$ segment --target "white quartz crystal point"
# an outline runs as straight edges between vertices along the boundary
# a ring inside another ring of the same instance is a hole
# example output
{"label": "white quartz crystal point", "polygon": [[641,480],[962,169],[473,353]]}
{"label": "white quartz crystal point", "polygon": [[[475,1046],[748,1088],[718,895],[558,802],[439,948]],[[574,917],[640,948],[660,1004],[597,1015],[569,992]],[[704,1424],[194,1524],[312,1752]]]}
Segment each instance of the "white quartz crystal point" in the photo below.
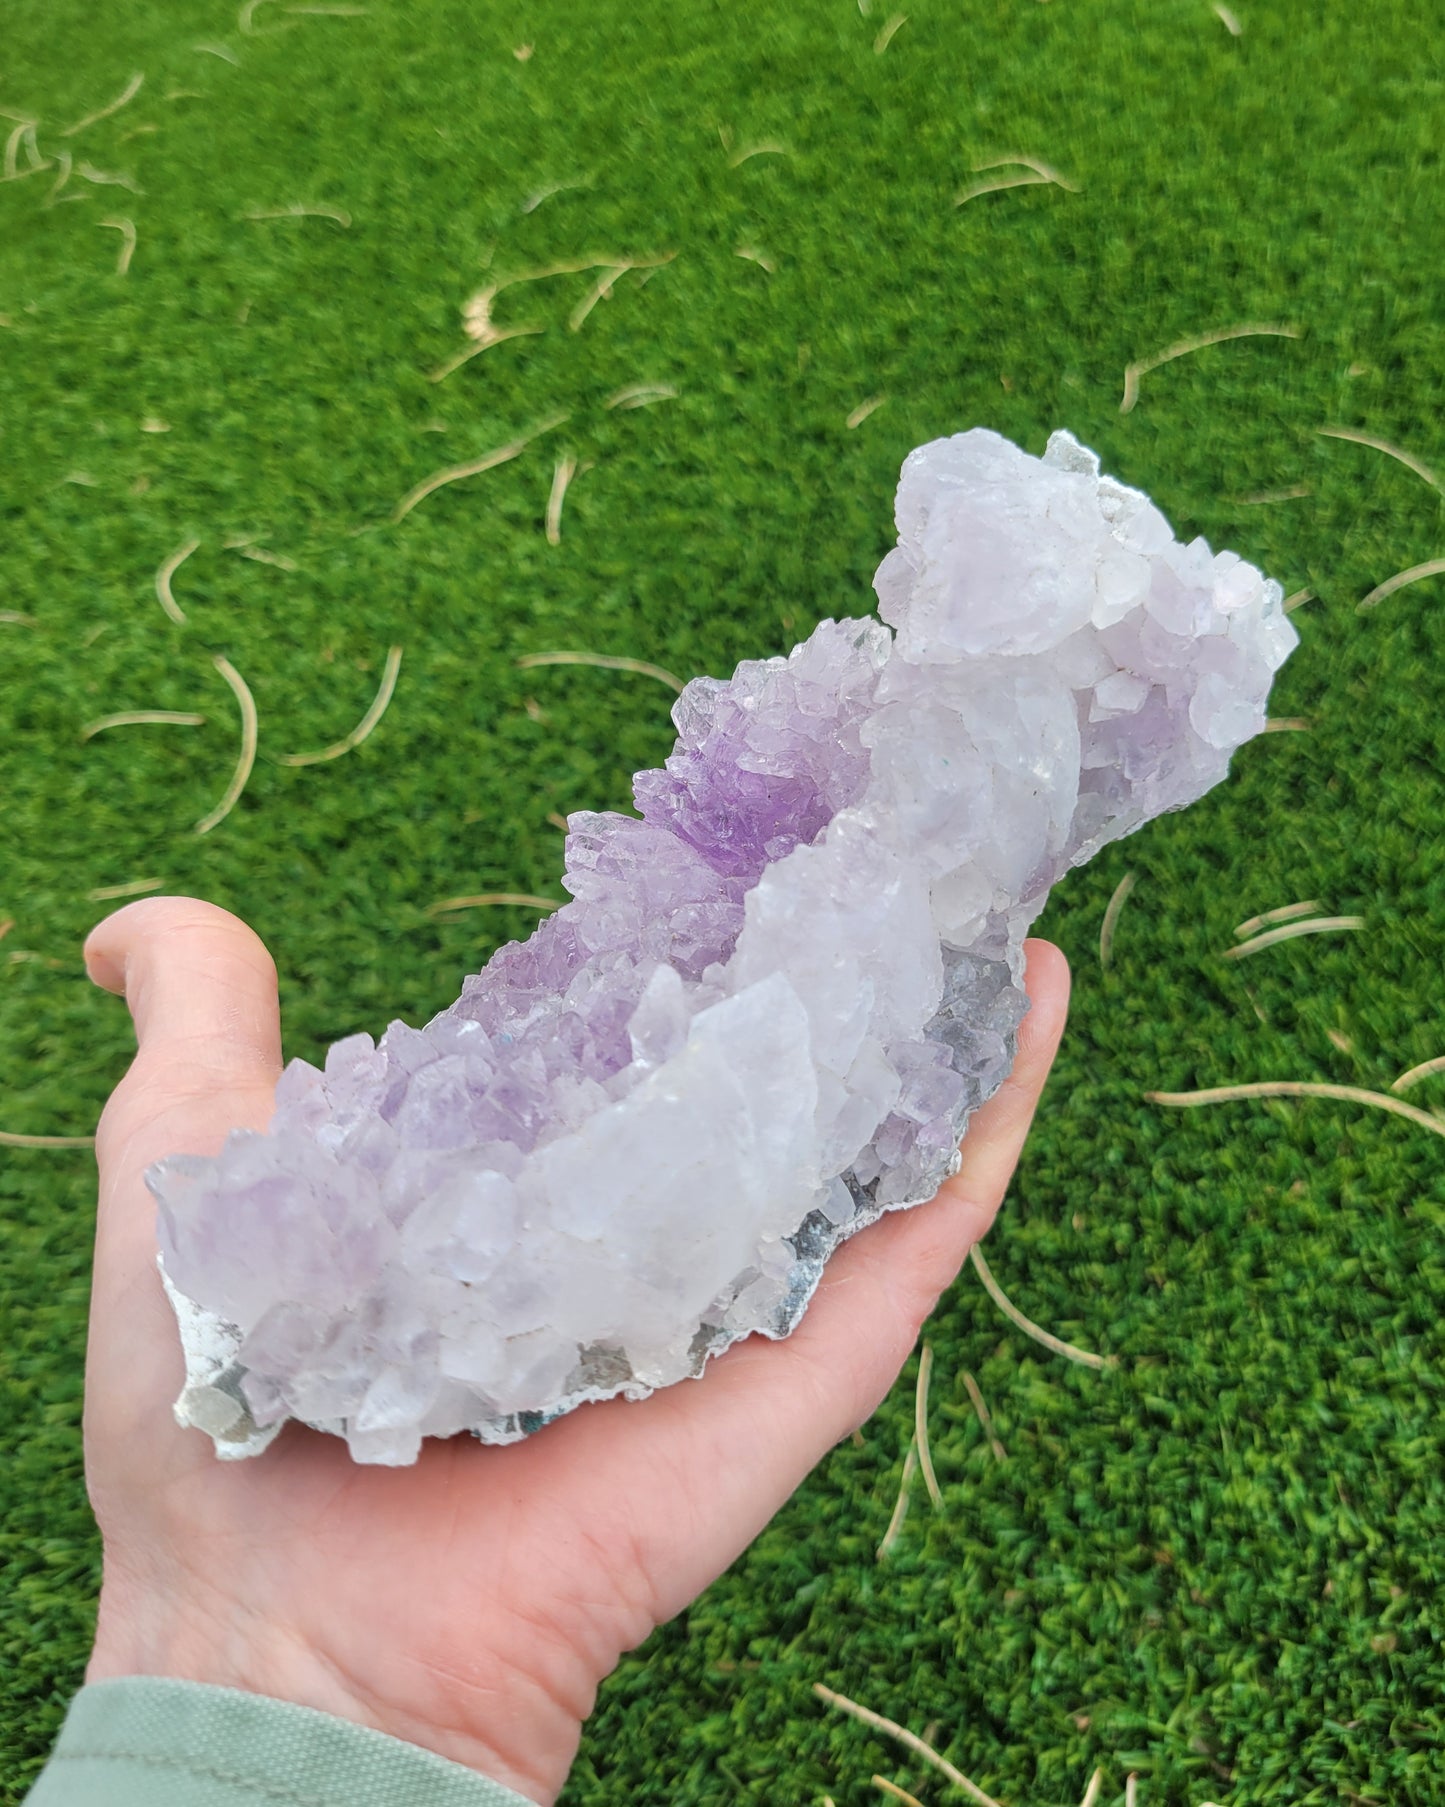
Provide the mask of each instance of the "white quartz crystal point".
{"label": "white quartz crystal point", "polygon": [[[1195,800],[1225,775],[1232,751],[1262,730],[1272,676],[1299,640],[1282,609],[1283,589],[1230,551],[1214,554],[1202,538],[1182,545],[1150,498],[1100,473],[1097,457],[1066,432],[1055,432],[1041,461],[984,428],[915,449],[903,464],[896,511],[899,540],[874,577],[882,618],[897,629],[895,655],[879,689],[884,705],[865,729],[879,779],[892,781],[891,807],[920,830],[919,854],[942,869],[934,885],[935,920],[944,939],[968,946],[990,918],[1032,921],[1060,874],[1153,816]],[[921,737],[904,725],[921,707],[935,711],[935,732]],[[934,840],[927,826],[946,817],[956,826]],[[965,860],[951,860],[961,834],[970,841]],[[969,838],[962,817],[983,825]]]}
{"label": "white quartz crystal point", "polygon": [[584,1402],[645,1393],[701,1372],[709,1358],[750,1332],[782,1337],[796,1325],[834,1248],[886,1212],[926,1201],[955,1166],[965,1122],[1007,1075],[1025,1008],[1023,939],[1057,878],[1108,842],[1196,798],[1225,775],[1232,750],[1261,729],[1272,675],[1296,642],[1276,585],[1233,554],[1179,541],[1149,498],[1100,474],[1096,456],[1060,431],[1041,460],[982,428],[918,448],[904,463],[897,499],[898,544],[875,576],[882,620],[826,621],[786,658],[744,662],[729,680],[695,679],[676,703],[674,754],[633,783],[639,817],[578,813],[569,822],[564,904],[524,943],[509,944],[431,1023],[337,1043],[321,1072],[294,1061],[283,1076],[268,1133],[235,1132],[217,1158],[175,1157],[147,1175],[160,1206],[162,1268],[188,1360],[177,1418],[210,1434],[223,1458],[257,1454],[290,1418],[345,1437],[358,1462],[410,1463],[427,1435],[512,1441]]}

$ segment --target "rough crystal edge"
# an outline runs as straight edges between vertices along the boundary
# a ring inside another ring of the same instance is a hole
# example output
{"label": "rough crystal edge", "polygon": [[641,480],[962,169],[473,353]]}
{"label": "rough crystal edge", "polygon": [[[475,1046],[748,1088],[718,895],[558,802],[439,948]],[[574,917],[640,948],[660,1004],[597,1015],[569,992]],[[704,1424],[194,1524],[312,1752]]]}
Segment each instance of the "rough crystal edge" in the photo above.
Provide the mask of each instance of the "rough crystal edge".
{"label": "rough crystal edge", "polygon": [[241,1396],[238,1384],[244,1372],[234,1360],[242,1339],[240,1330],[194,1302],[176,1287],[165,1270],[163,1257],[158,1254],[156,1259],[164,1289],[175,1314],[186,1367],[186,1383],[172,1410],[181,1428],[199,1428],[211,1436],[218,1458],[234,1461],[261,1453],[278,1435],[283,1425],[264,1428],[256,1425]]}
{"label": "rough crystal edge", "polygon": [[[345,1419],[315,1421],[284,1419],[269,1428],[255,1424],[239,1388],[247,1370],[235,1359],[244,1337],[240,1329],[195,1303],[174,1284],[158,1254],[157,1267],[176,1318],[186,1365],[186,1383],[172,1410],[179,1427],[200,1429],[210,1436],[219,1460],[240,1460],[264,1453],[289,1422],[304,1422],[310,1429],[345,1437]],[[782,1341],[797,1327],[835,1250],[886,1215],[928,1203],[961,1166],[962,1152],[956,1146],[950,1159],[919,1196],[879,1205],[868,1187],[861,1186],[849,1172],[842,1176],[858,1206],[854,1216],[835,1226],[818,1209],[811,1210],[790,1238],[799,1264],[791,1292],[771,1325],[730,1331],[718,1325],[709,1339],[699,1334],[689,1379],[701,1379],[709,1361],[753,1333]],[[620,1397],[639,1402],[658,1389],[636,1380],[622,1384],[584,1386],[569,1393],[553,1412],[504,1414],[479,1422],[466,1432],[487,1446],[515,1443],[580,1406]],[[960,1115],[954,1142],[961,1140],[967,1122],[992,1092]],[[1001,1087],[1017,1053],[1016,1029],[1005,1036],[1010,1064],[997,1082]],[[590,1350],[578,1360],[585,1367]]]}

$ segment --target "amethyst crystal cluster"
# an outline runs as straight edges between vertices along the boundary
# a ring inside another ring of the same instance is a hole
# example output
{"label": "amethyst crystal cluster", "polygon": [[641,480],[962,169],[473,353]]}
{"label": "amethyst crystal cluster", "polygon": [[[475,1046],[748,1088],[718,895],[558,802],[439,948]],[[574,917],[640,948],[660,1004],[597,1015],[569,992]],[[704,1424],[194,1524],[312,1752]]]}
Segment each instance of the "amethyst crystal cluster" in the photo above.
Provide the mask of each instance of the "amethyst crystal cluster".
{"label": "amethyst crystal cluster", "polygon": [[1179,542],[1148,498],[1100,475],[1096,458],[1061,431],[1039,461],[987,430],[924,445],[904,463],[897,501],[898,543],[875,575],[882,619],[826,621],[788,657],[744,663],[729,680],[695,679],[675,706],[676,751],[634,782],[639,818],[583,813],[570,818],[564,883],[573,898],[523,943],[506,946],[430,1024],[336,1044],[321,1072],[300,1061],[286,1068],[269,1133],[234,1132],[216,1159],[177,1157],[155,1168],[164,1272],[189,1359],[179,1419],[210,1432],[222,1456],[255,1454],[291,1417],[346,1437],[359,1462],[409,1463],[427,1434],[510,1442],[581,1402],[650,1391],[701,1371],[708,1357],[753,1330],[781,1337],[796,1324],[834,1247],[886,1211],[926,1200],[955,1168],[962,1126],[1008,1073],[1024,1008],[1021,943],[1057,878],[1156,814],[1188,804],[1224,777],[1232,750],[1262,729],[1271,677],[1296,643],[1277,585],[1231,553]]}

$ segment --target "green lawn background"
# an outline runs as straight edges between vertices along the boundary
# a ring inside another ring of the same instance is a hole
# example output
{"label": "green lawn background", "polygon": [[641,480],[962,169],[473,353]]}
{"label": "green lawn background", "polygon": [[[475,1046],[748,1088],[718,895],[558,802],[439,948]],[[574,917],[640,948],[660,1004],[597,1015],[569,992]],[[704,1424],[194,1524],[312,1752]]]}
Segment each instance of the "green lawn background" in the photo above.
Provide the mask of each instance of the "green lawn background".
{"label": "green lawn background", "polygon": [[[1445,551],[1441,486],[1323,426],[1375,434],[1445,472],[1445,43],[1427,6],[1186,0],[910,0],[903,23],[882,4],[373,2],[360,10],[168,0],[8,0],[0,40],[0,133],[36,118],[39,152],[72,160],[32,174],[22,132],[0,191],[0,923],[0,1130],[85,1133],[128,1058],[124,1010],[86,985],[77,950],[106,889],[151,880],[234,908],[267,938],[282,971],[289,1054],[435,1011],[535,910],[427,915],[438,898],[494,890],[559,894],[558,811],[625,804],[630,773],[669,750],[668,690],[643,674],[516,665],[528,652],[578,648],[719,675],[868,604],[901,457],[924,439],[984,423],[1037,450],[1063,424],[1193,532],[1314,593],[1270,708],[1309,725],[1245,747],[1226,786],[1071,876],[1043,919],[1077,970],[1069,1035],[990,1261],[1014,1300],[1055,1332],[1120,1358],[1105,1375],[1064,1364],[1013,1331],[966,1276],[934,1318],[933,1447],[945,1510],[917,1497],[888,1561],[876,1562],[911,1428],[913,1367],[857,1446],[841,1446],[736,1568],[609,1682],[567,1794],[570,1804],[868,1802],[875,1770],[940,1803],[943,1780],[812,1696],[816,1679],[910,1724],[1011,1807],[1076,1803],[1097,1764],[1109,1804],[1137,1771],[1142,1805],[1439,1801],[1442,1793],[1441,1146],[1427,1131],[1354,1104],[1255,1102],[1178,1115],[1143,1092],[1279,1077],[1374,1087],[1445,1048],[1439,578],[1355,612],[1374,584]],[[99,1556],[81,1479],[80,1412],[94,1178],[85,1152],[0,1149],[0,1802],[15,1803],[43,1760],[87,1653]],[[590,273],[509,289],[497,320],[541,326],[429,381],[464,344],[460,307],[484,283],[557,262],[664,257],[568,329]],[[1222,961],[1241,919],[1304,898],[1366,926]],[[235,811],[198,837],[235,764],[240,724],[218,654],[255,693],[260,757]],[[389,517],[429,472],[480,457],[565,409],[569,418],[514,460]],[[1247,322],[1298,329],[1202,349],[1144,376],[1137,409],[1119,413],[1124,366],[1185,338]],[[390,645],[403,648],[394,701],[362,748],[318,767],[280,761],[341,739],[370,703]],[[980,163],[1033,156],[1067,178],[957,201]],[[1126,871],[1136,875],[1107,973],[1096,958],[1103,906]],[[80,730],[125,709],[198,711],[205,725]],[[556,458],[581,460],[553,547],[542,528]],[[968,1402],[963,1371],[977,1375],[1009,1459],[996,1464]],[[153,573],[194,537],[174,585],[183,625],[162,612]],[[141,73],[144,85],[112,116],[62,137]],[[606,405],[637,383],[677,391],[642,407]]]}

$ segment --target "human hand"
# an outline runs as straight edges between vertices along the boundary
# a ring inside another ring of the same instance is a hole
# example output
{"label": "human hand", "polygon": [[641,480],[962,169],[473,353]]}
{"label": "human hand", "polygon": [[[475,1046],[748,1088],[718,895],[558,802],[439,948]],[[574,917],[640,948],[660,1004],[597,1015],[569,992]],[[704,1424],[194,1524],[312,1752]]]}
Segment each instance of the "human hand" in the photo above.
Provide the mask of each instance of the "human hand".
{"label": "human hand", "polygon": [[488,1448],[465,1436],[426,1441],[414,1468],[358,1467],[342,1440],[292,1424],[259,1459],[221,1463],[205,1434],[180,1430],[169,1409],[184,1383],[179,1341],[156,1267],[155,1207],[141,1177],[151,1162],[176,1152],[215,1153],[232,1127],[265,1128],[282,1063],[275,970],[258,937],[227,912],[195,900],[160,898],[128,905],[94,929],[84,949],[92,979],[128,999],[139,1053],[104,1111],[97,1136],[100,1188],[85,1405],[86,1473],[104,1544],[104,1576],[89,1679],[165,1675],[282,1698],[376,1728],[486,1774],[549,1807],[565,1779],[599,1683],[627,1651],[685,1606],[747,1546],[827,1451],[872,1413],[892,1385],[925,1320],[1000,1206],[1063,1029],[1070,980],[1063,955],[1046,941],[1027,942],[1029,1011],[1012,1077],[968,1127],[962,1168],[930,1205],[889,1216],[838,1251],[798,1329],[783,1343],[752,1337],[710,1364],[704,1376],[637,1401],[586,1406],[514,1446]]}

